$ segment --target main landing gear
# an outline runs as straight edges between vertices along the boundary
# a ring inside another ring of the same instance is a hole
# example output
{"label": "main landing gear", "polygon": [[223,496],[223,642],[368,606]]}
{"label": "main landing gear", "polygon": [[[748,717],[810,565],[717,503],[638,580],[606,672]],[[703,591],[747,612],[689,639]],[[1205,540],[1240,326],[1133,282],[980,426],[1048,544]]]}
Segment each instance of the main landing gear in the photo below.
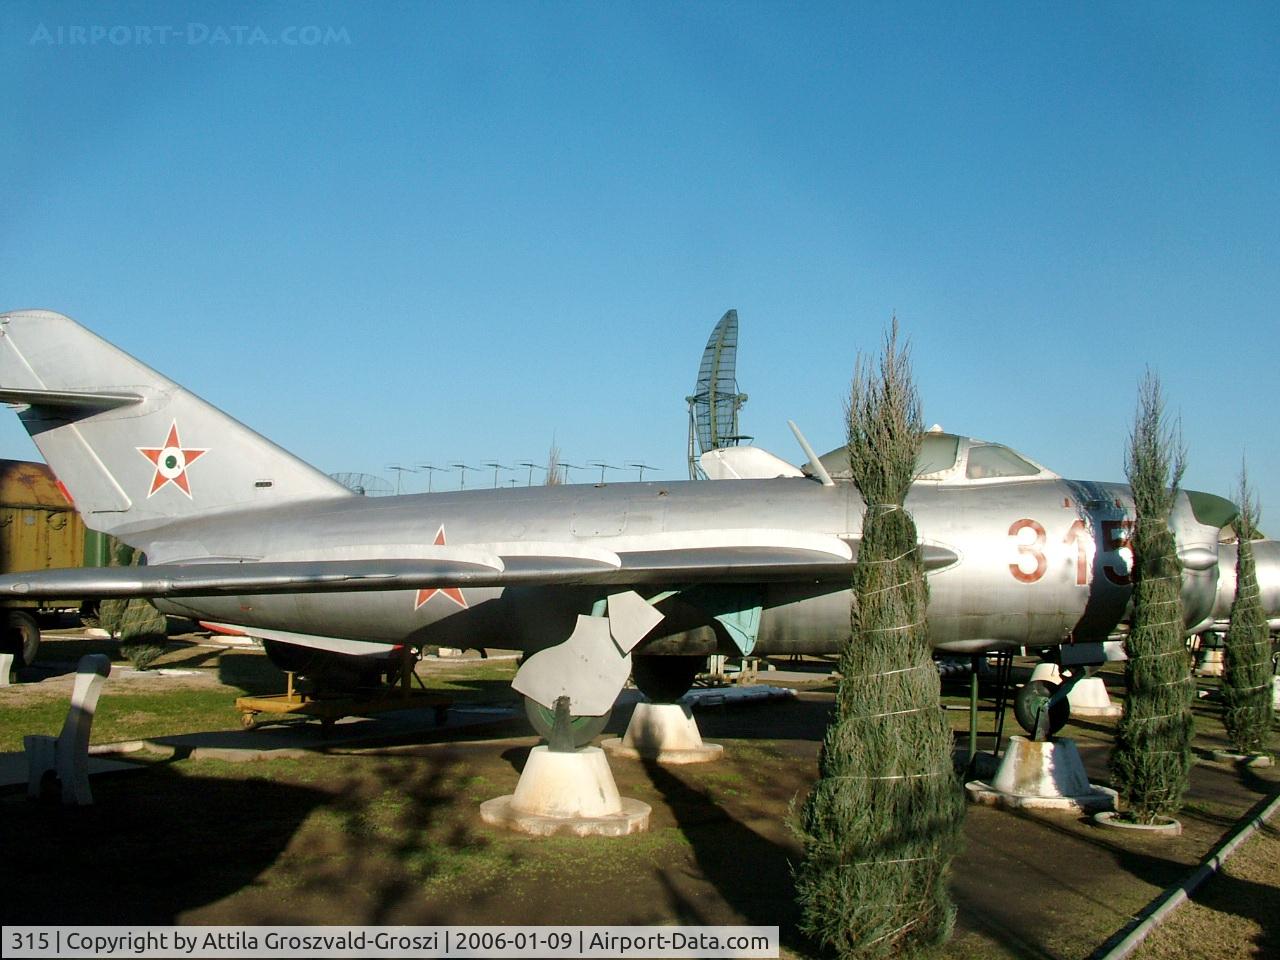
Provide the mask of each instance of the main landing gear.
{"label": "main landing gear", "polygon": [[1032,680],[1019,689],[1014,699],[1015,717],[1024,730],[1038,740],[1046,739],[1060,731],[1070,719],[1070,706],[1064,689],[1072,682],[1056,684],[1043,680]]}
{"label": "main landing gear", "polygon": [[[567,721],[568,727],[567,735],[575,748],[587,745],[604,730],[611,716],[611,711],[607,711],[601,716],[569,716]],[[556,728],[556,711],[546,707],[526,695],[524,701],[526,716],[537,733],[549,743]]]}

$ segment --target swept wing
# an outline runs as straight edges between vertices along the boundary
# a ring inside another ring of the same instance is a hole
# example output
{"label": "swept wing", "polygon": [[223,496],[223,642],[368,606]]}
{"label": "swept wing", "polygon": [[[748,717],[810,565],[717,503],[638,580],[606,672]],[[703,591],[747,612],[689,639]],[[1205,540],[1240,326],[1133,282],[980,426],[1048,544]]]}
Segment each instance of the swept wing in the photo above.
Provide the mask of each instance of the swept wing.
{"label": "swept wing", "polygon": [[[847,579],[856,560],[856,544],[837,537],[786,531],[701,531],[697,537],[627,537],[626,549],[596,550],[586,557],[567,544],[564,552],[530,553],[514,545],[511,553],[499,545],[460,548],[454,555],[441,557],[169,563],[137,567],[51,570],[0,577],[0,596],[33,597],[71,596],[113,598],[374,591],[460,587],[561,586],[581,585],[624,586],[718,582],[838,581]],[[957,554],[941,546],[923,545],[925,568],[936,569],[955,563]]]}

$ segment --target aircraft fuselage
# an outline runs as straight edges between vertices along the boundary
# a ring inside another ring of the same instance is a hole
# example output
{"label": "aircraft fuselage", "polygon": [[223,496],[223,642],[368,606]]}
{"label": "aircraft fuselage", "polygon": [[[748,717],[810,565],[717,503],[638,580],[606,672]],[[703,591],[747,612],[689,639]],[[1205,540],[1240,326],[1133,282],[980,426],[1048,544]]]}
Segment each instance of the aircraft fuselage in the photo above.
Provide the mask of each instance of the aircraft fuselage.
{"label": "aircraft fuselage", "polygon": [[[763,480],[568,485],[318,501],[171,523],[123,537],[146,551],[152,563],[213,559],[273,560],[301,556],[341,559],[414,556],[414,549],[433,544],[478,545],[503,553],[503,544],[570,543],[610,550],[625,549],[629,538],[665,535],[695,542],[700,531],[732,529],[801,530],[857,540],[864,504],[852,483],[825,486],[804,477]],[[1053,479],[949,487],[919,482],[907,500],[923,543],[953,552],[956,560],[929,573],[931,641],[941,650],[966,651],[1021,645],[1034,647],[1105,638],[1123,617],[1130,593],[1132,503],[1127,486]],[[576,617],[604,596],[600,587],[476,587],[415,591],[203,597],[158,601],[164,610],[206,620],[381,642],[536,650],[563,640]],[[710,614],[734,607],[761,607],[754,653],[831,652],[848,634],[850,595],[846,582],[705,585],[665,597],[656,604],[667,616],[637,652],[698,653],[733,652],[729,638]],[[1197,522],[1184,496],[1180,495],[1173,520],[1185,566],[1183,592],[1189,626],[1211,614],[1217,583],[1217,529]]]}

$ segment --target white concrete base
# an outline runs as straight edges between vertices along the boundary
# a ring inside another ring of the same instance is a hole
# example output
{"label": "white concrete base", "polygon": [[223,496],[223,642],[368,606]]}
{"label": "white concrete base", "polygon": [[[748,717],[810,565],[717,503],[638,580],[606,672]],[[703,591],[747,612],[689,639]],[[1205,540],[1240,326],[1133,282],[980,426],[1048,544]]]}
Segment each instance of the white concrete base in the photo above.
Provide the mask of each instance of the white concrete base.
{"label": "white concrete base", "polygon": [[995,775],[990,782],[970,781],[965,788],[969,801],[1009,809],[1067,810],[1088,813],[1115,809],[1116,791],[1090,784],[1074,741],[1068,738],[1055,738],[1049,741],[1034,741],[1022,736],[1013,736]]}
{"label": "white concrete base", "polygon": [[1273,678],[1273,706],[1276,711],[1280,711],[1280,676],[1278,676]]}
{"label": "white concrete base", "polygon": [[1182,824],[1174,818],[1163,818],[1160,822],[1152,824],[1140,824],[1120,819],[1120,815],[1113,811],[1104,811],[1092,815],[1093,823],[1103,827],[1128,830],[1149,835],[1172,836],[1179,836],[1182,832]]}
{"label": "white concrete base", "polygon": [[[1076,683],[1068,694],[1067,698],[1072,716],[1085,717],[1119,717],[1124,709],[1110,700],[1105,684],[1101,678],[1095,676],[1082,679]],[[1054,663],[1040,662],[1033,670],[1031,680],[1043,680],[1056,684],[1063,682],[1058,666]]]}
{"label": "white concrete base", "polygon": [[1256,769],[1269,768],[1273,766],[1274,760],[1270,754],[1241,754],[1228,749],[1216,749],[1211,751],[1211,758],[1217,762],[1229,763]]}
{"label": "white concrete base", "polygon": [[618,836],[647,830],[651,809],[646,803],[620,796],[604,753],[600,748],[588,746],[569,752],[557,752],[538,745],[531,752],[514,793],[481,803],[480,814],[486,823],[534,835]]}
{"label": "white concrete base", "polygon": [[623,738],[611,738],[602,742],[601,747],[613,756],[650,759],[665,764],[688,764],[714,761],[723,757],[723,747],[719,744],[704,743],[690,707],[681,703],[664,704],[643,702],[637,704]]}
{"label": "white concrete base", "polygon": [[10,685],[10,679],[13,667],[14,655],[6,653],[0,653],[0,686],[6,686]]}

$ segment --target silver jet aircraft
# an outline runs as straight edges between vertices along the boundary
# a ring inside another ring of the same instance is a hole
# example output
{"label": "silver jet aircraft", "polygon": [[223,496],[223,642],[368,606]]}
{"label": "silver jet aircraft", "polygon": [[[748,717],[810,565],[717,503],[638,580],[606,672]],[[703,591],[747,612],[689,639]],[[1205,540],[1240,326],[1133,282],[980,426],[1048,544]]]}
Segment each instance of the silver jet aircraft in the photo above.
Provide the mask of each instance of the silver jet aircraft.
{"label": "silver jet aircraft", "polygon": [[[150,597],[163,610],[260,637],[280,665],[338,675],[400,644],[516,648],[527,654],[512,685],[525,696],[536,726],[546,734],[556,702],[566,696],[580,740],[598,731],[629,674],[653,699],[672,700],[687,690],[707,654],[762,655],[832,653],[848,635],[851,567],[856,561],[864,505],[839,452],[813,457],[804,471],[757,448],[716,449],[702,458],[710,480],[572,485],[362,498],[59,313],[29,310],[0,315],[0,400],[11,403],[89,527],[113,535],[146,554],[144,567],[45,571],[0,577],[0,596]],[[1020,646],[1051,650],[1070,643],[1077,662],[1102,659],[1102,643],[1123,620],[1130,595],[1132,499],[1124,485],[1065,479],[1002,445],[930,432],[908,504],[917,522],[931,591],[929,614],[932,641],[939,650],[964,654]],[[1188,629],[1203,629],[1221,615],[1222,529],[1236,515],[1233,504],[1209,494],[1182,492],[1172,518],[1182,560]],[[1256,544],[1267,615],[1280,628],[1280,542]]]}

